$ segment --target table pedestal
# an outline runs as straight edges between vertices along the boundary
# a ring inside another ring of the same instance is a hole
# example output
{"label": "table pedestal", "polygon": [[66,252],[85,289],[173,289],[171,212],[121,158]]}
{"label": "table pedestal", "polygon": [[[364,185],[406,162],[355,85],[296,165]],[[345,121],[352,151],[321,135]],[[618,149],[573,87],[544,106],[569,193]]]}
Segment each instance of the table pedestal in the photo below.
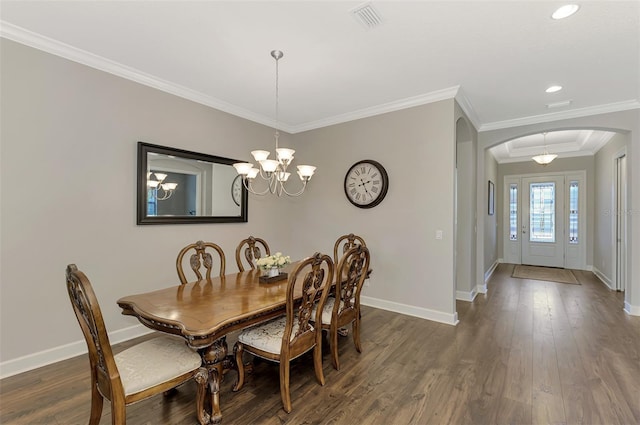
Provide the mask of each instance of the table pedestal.
{"label": "table pedestal", "polygon": [[[202,357],[203,363],[207,370],[209,375],[209,383],[208,388],[210,393],[211,411],[210,415],[204,413],[202,418],[199,416],[198,420],[202,423],[206,423],[217,424],[221,422],[222,418],[220,407],[220,385],[226,372],[230,370],[238,370],[234,357],[228,355],[228,348],[225,336],[211,344],[211,346],[201,349],[200,353]],[[209,422],[201,422],[208,419]]]}

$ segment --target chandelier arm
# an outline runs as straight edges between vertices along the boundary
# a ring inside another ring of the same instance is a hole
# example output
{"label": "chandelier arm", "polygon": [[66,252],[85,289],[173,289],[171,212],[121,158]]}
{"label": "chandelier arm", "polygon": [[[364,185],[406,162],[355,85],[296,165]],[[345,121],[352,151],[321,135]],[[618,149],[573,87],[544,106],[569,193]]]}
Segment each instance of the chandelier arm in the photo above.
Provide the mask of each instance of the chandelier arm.
{"label": "chandelier arm", "polygon": [[161,200],[166,200],[170,198],[173,192],[173,190],[170,190],[168,191],[163,188],[160,188],[162,189],[164,193],[162,197],[159,197],[158,194],[160,189],[157,189],[156,190],[156,200],[163,201]]}
{"label": "chandelier arm", "polygon": [[271,176],[268,176],[263,170],[262,166],[260,164],[259,166],[259,174],[262,179],[268,181],[271,179]]}
{"label": "chandelier arm", "polygon": [[244,187],[251,193],[255,195],[262,196],[266,195],[270,192],[269,187],[268,188],[261,192],[255,191],[251,183],[246,177],[242,179]]}
{"label": "chandelier arm", "polygon": [[283,184],[281,187],[281,191],[285,193],[287,196],[294,197],[299,196],[305,191],[307,183],[307,181],[304,181],[303,184],[302,188],[297,192],[296,193],[292,193],[288,192],[284,186]]}

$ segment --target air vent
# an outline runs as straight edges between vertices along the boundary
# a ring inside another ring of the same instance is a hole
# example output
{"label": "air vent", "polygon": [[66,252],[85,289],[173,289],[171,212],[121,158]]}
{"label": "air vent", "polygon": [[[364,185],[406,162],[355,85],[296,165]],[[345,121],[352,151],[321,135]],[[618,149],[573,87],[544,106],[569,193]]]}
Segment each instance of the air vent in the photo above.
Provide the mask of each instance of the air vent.
{"label": "air vent", "polygon": [[376,27],[382,23],[382,18],[374,8],[370,1],[358,6],[350,11],[352,15],[364,28],[368,30]]}
{"label": "air vent", "polygon": [[554,103],[546,104],[546,107],[549,109],[558,108],[566,106],[569,106],[572,102],[572,100],[565,100],[567,101],[563,101]]}

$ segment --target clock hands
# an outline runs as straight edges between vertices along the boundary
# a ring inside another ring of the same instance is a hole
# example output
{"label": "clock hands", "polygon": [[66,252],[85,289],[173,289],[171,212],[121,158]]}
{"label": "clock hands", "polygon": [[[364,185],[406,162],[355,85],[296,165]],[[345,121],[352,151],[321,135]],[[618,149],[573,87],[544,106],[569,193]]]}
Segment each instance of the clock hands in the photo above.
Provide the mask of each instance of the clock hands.
{"label": "clock hands", "polygon": [[366,186],[366,184],[371,183],[371,180],[366,181],[366,182],[361,178],[360,177],[361,184],[357,185],[362,187],[367,195],[369,195],[370,198],[373,198],[373,196],[368,190]]}

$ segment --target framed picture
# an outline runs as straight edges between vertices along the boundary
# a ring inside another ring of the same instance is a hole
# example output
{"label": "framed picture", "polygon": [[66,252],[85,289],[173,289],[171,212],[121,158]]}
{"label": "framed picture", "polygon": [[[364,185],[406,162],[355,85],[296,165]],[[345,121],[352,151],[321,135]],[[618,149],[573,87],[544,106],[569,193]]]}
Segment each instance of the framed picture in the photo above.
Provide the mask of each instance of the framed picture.
{"label": "framed picture", "polygon": [[494,215],[495,201],[495,197],[494,193],[495,191],[493,182],[489,180],[488,183],[488,214],[490,215]]}

